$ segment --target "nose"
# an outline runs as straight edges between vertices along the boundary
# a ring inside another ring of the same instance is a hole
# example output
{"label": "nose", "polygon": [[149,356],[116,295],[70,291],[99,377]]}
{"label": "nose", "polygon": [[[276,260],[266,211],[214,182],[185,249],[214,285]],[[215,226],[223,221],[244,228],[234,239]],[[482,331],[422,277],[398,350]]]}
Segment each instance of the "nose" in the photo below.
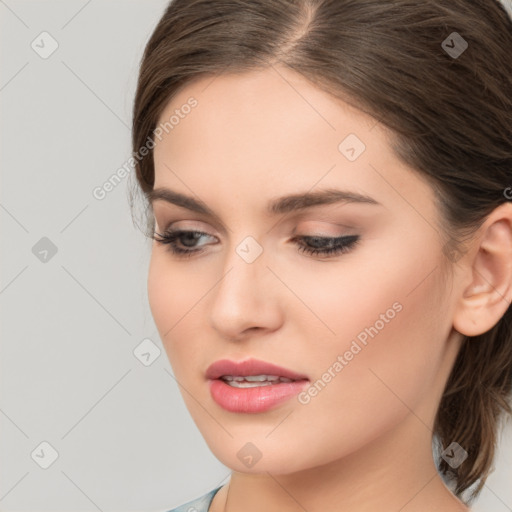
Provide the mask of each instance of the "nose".
{"label": "nose", "polygon": [[265,251],[252,262],[245,261],[233,248],[223,267],[223,274],[212,292],[210,315],[210,324],[223,338],[231,340],[240,340],[257,331],[264,333],[278,329],[283,319],[282,310],[284,297],[279,297],[280,283],[273,273],[267,266]]}

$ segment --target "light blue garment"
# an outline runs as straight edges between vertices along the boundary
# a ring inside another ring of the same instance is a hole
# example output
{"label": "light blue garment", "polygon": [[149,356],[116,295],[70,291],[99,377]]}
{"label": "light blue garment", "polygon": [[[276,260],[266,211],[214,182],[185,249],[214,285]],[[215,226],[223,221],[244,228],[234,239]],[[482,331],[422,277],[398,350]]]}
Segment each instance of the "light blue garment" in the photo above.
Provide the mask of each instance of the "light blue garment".
{"label": "light blue garment", "polygon": [[169,512],[208,512],[209,507],[217,491],[223,486],[219,486],[206,494],[196,499],[179,506],[178,507],[168,511]]}

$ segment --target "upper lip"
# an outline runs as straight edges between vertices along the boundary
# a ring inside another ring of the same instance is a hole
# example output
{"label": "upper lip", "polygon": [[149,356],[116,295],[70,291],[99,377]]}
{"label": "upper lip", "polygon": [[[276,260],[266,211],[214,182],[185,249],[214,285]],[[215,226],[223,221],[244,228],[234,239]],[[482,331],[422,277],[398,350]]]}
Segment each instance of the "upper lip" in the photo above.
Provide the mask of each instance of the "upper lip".
{"label": "upper lip", "polygon": [[216,361],[207,368],[206,375],[207,379],[217,379],[223,376],[242,376],[265,375],[270,375],[284,377],[293,380],[309,380],[307,376],[268,362],[251,358],[241,361],[235,361],[224,359]]}

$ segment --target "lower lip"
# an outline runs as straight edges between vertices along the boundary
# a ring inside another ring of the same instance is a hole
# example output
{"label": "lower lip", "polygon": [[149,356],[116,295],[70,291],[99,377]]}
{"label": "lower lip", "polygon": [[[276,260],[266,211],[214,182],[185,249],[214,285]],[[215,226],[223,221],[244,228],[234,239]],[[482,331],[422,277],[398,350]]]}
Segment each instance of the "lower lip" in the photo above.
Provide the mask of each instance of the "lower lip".
{"label": "lower lip", "polygon": [[242,388],[233,387],[219,379],[209,380],[210,390],[212,397],[218,405],[230,412],[243,413],[257,413],[269,410],[298,394],[309,384],[309,380],[302,380],[254,387]]}

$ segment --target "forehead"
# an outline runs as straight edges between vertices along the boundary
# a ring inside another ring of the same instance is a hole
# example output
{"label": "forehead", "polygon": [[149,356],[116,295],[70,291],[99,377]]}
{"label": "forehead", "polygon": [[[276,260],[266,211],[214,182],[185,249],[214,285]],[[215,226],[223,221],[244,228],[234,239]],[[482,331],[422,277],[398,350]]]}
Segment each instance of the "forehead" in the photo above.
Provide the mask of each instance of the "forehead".
{"label": "forehead", "polygon": [[[321,170],[329,169],[340,156],[339,143],[352,132],[368,147],[369,143],[381,154],[390,151],[383,137],[379,137],[378,129],[372,130],[376,124],[373,118],[324,92],[293,71],[273,66],[265,69],[243,73],[201,77],[180,90],[167,105],[159,117],[158,124],[163,126],[171,120],[173,125],[163,132],[162,144],[157,143],[155,150],[155,162],[158,172],[164,159],[168,164],[171,157],[174,165],[181,168],[194,167],[208,160],[209,168],[227,167],[248,173],[253,164],[257,164],[259,172],[270,170],[282,172],[303,162],[310,166],[314,162]],[[190,108],[191,100],[195,106]]]}
{"label": "forehead", "polygon": [[[272,141],[277,136],[279,141],[288,139],[299,131],[306,131],[311,136],[313,132],[339,136],[347,127],[362,133],[375,126],[376,122],[372,117],[321,90],[299,74],[289,69],[277,66],[241,73],[199,77],[181,88],[161,113],[158,123],[163,124],[187,104],[191,97],[198,103],[179,124],[195,124],[211,128],[209,136],[214,135],[215,128],[222,127],[227,130],[231,129],[232,138],[238,133],[242,136],[249,132],[258,135],[258,143],[264,143],[266,133]],[[179,137],[179,133],[185,131],[175,126],[172,131]],[[188,117],[193,117],[192,121],[181,123]]]}
{"label": "forehead", "polygon": [[[155,145],[155,186],[168,186],[181,192],[198,195],[208,202],[229,198],[232,205],[252,202],[256,206],[263,198],[311,189],[316,186],[342,188],[370,195],[383,204],[403,201],[406,196],[421,210],[428,211],[432,198],[430,187],[396,158],[390,147],[387,130],[371,116],[321,90],[293,71],[278,66],[244,73],[201,77],[183,87],[166,106],[159,119],[159,123],[164,123],[174,116],[172,126]],[[343,153],[346,139],[360,154],[354,161]],[[188,108],[191,99],[196,102],[194,107]]]}

